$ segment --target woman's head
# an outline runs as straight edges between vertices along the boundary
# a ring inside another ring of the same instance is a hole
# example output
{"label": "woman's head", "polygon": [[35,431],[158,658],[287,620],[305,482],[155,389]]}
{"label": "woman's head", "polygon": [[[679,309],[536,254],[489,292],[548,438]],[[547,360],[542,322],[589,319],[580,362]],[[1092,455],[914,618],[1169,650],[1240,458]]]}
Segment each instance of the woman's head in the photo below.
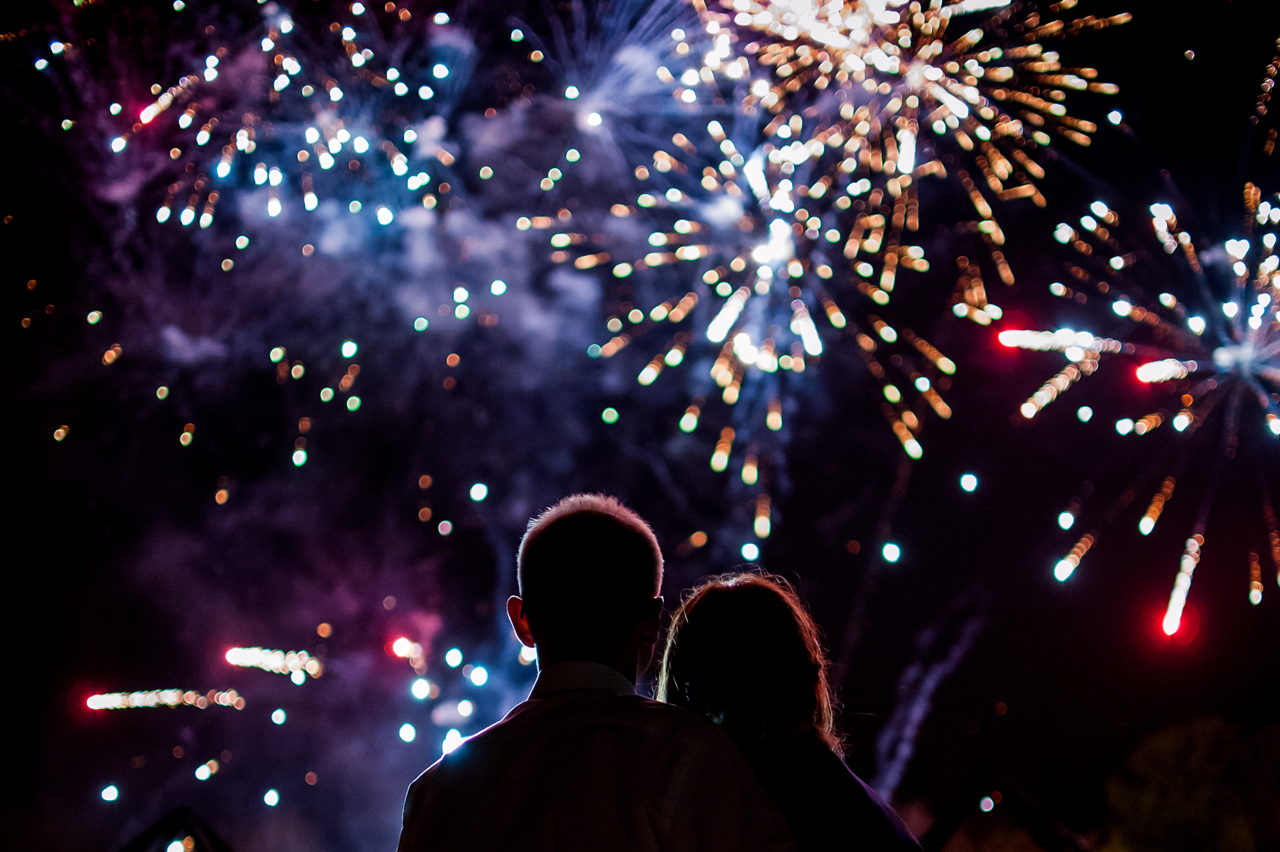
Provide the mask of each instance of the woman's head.
{"label": "woman's head", "polygon": [[716,718],[739,735],[768,740],[790,734],[812,733],[839,755],[843,749],[833,727],[833,700],[827,678],[828,661],[822,647],[817,626],[791,585],[781,577],[758,573],[723,575],[703,582],[688,594],[673,616],[659,676],[658,699]]}

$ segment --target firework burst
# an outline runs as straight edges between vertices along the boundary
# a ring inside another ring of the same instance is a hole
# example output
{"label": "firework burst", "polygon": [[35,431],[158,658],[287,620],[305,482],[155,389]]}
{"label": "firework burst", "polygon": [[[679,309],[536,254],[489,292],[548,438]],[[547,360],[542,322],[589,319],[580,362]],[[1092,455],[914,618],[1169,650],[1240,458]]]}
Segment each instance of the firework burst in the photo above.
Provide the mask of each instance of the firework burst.
{"label": "firework burst", "polygon": [[[1053,236],[1071,252],[1065,264],[1069,285],[1056,281],[1049,288],[1056,296],[1081,303],[1102,301],[1125,326],[1115,337],[1100,337],[1084,331],[1002,331],[999,338],[1005,346],[1062,353],[1069,362],[1022,405],[1021,414],[1030,420],[1079,381],[1095,373],[1105,359],[1124,358],[1135,365],[1135,378],[1159,392],[1163,403],[1154,411],[1132,413],[1115,421],[1117,433],[1137,439],[1162,429],[1180,434],[1175,460],[1167,466],[1137,526],[1144,537],[1154,530],[1191,454],[1209,442],[1216,457],[1191,537],[1187,538],[1163,625],[1166,634],[1176,632],[1205,539],[1205,526],[1223,461],[1244,452],[1260,467],[1263,515],[1271,558],[1280,573],[1280,542],[1266,473],[1280,430],[1280,256],[1276,252],[1280,197],[1265,199],[1252,183],[1244,189],[1246,216],[1243,237],[1201,250],[1166,203],[1150,206],[1150,242],[1135,240],[1121,228],[1119,214],[1099,200],[1075,224],[1059,223]],[[1103,516],[1100,525],[1084,535],[1054,569],[1057,580],[1067,581],[1101,533],[1139,494],[1149,477],[1143,477],[1116,500]],[[1257,553],[1250,555],[1250,601],[1260,603],[1262,587]],[[1075,505],[1059,521],[1065,529],[1075,524]]]}
{"label": "firework burst", "polygon": [[[106,289],[119,305],[94,305],[87,323],[123,342],[99,350],[103,364],[164,362],[144,378],[159,401],[188,410],[195,404],[184,377],[193,368],[246,359],[273,370],[280,385],[319,383],[306,396],[356,413],[363,403],[357,390],[373,380],[365,358],[376,356],[347,335],[294,333],[313,323],[317,297],[336,305],[374,301],[406,332],[456,330],[436,365],[458,366],[457,336],[498,323],[495,309],[519,263],[503,252],[500,224],[481,222],[468,206],[464,177],[483,187],[492,167],[461,173],[449,123],[463,98],[476,57],[469,34],[445,12],[421,13],[400,5],[244,3],[235,14],[216,15],[180,5],[154,12],[153,31],[170,32],[164,65],[181,69],[170,88],[136,86],[136,70],[92,48],[98,36],[115,25],[114,10],[90,6],[67,20],[71,35],[53,42],[53,57],[36,61],[37,69],[60,88],[71,118],[61,123],[99,200],[120,212],[120,235],[110,249],[85,262],[105,269]],[[299,467],[307,462],[314,412],[300,415],[289,457]],[[183,448],[196,442],[196,417],[188,411],[180,439]],[[219,482],[216,501],[222,506],[234,490]],[[154,46],[141,34],[135,49],[145,53]],[[60,442],[71,432],[66,423],[54,433]],[[197,282],[181,293],[173,281]],[[374,262],[360,253],[378,245]]]}
{"label": "firework burst", "polygon": [[[113,169],[118,195],[142,176],[148,185],[163,188],[153,213],[158,222],[209,229],[231,190],[239,188],[239,217],[272,219],[316,211],[323,199],[337,196],[383,225],[390,225],[402,208],[420,203],[432,209],[440,192],[458,184],[445,124],[469,77],[475,47],[443,11],[426,20],[391,2],[383,8],[343,3],[339,9],[298,8],[272,3],[258,7],[245,20],[219,21],[203,28],[203,48],[187,50],[202,58],[175,62],[187,66],[167,89],[156,83],[144,95],[126,78],[109,106],[97,103],[107,85],[97,72],[78,62],[79,50],[60,50],[67,81],[87,108],[107,113],[92,116],[118,160]],[[200,13],[183,8],[174,14],[198,18]],[[380,181],[383,168],[400,180]]]}
{"label": "firework burst", "polygon": [[[716,441],[709,462],[717,472],[740,463],[743,482],[755,488],[762,459],[779,459],[788,439],[782,417],[808,369],[842,336],[850,337],[880,390],[880,408],[908,457],[921,458],[923,417],[952,415],[943,396],[957,365],[928,340],[893,318],[894,291],[931,268],[919,239],[922,183],[951,178],[973,212],[960,214],[974,250],[959,258],[954,315],[985,325],[1002,316],[983,279],[1013,283],[995,207],[1022,199],[1045,204],[1037,184],[1054,137],[1088,145],[1094,124],[1068,115],[1063,103],[1071,92],[1114,93],[1093,69],[1065,67],[1046,42],[1127,21],[1128,17],[1047,19],[1022,4],[762,4],[740,0],[715,9],[694,1],[695,18],[659,9],[663,28],[639,24],[643,39],[622,40],[615,63],[649,79],[620,96],[618,74],[602,73],[599,88],[565,87],[581,138],[539,181],[545,215],[522,218],[519,227],[546,234],[552,260],[606,278],[608,337],[590,349],[593,356],[611,358],[645,340],[636,378],[644,386],[688,362],[690,401],[678,424],[687,432],[710,420]],[[572,172],[589,172],[591,159],[624,161],[635,191],[610,206],[577,204]],[[974,22],[957,37],[953,20]],[[665,100],[655,97],[653,82],[665,88]]]}
{"label": "firework burst", "polygon": [[[635,204],[613,206],[615,215],[633,215],[641,207],[657,217],[648,252],[617,252],[590,245],[586,232],[553,235],[554,259],[586,270],[605,265],[619,279],[654,266],[689,260],[711,268],[700,275],[724,300],[710,340],[722,343],[721,326],[733,327],[759,353],[766,338],[757,330],[739,331],[735,326],[753,295],[772,296],[794,314],[774,326],[797,329],[788,344],[816,358],[822,345],[811,318],[825,315],[842,328],[851,314],[828,295],[847,284],[879,308],[888,304],[901,271],[928,271],[923,249],[904,236],[920,229],[919,179],[948,173],[937,146],[919,138],[923,124],[944,144],[968,155],[979,185],[963,167],[955,173],[980,218],[972,230],[989,246],[999,279],[1012,283],[1012,273],[999,247],[1005,241],[991,203],[1026,198],[1045,203],[1034,181],[1044,173],[1033,155],[1056,135],[1086,145],[1095,125],[1068,115],[1062,103],[1073,89],[1112,94],[1116,87],[1096,82],[1093,68],[1065,68],[1044,41],[1124,22],[1129,16],[1048,21],[1023,6],[972,2],[888,9],[881,4],[768,4],[738,2],[716,12],[696,2],[700,29],[673,28],[655,72],[679,106],[670,113],[682,127],[634,168],[643,188]],[[1000,312],[989,304],[977,265],[964,258],[955,313],[985,324]],[[946,41],[950,19],[1005,5],[958,38]],[[541,188],[548,191],[562,172],[555,168]],[[606,355],[625,344],[617,337],[605,347]],[[586,123],[599,126],[602,113],[592,110]]]}
{"label": "firework burst", "polygon": [[[1064,66],[1059,55],[1045,46],[1056,40],[1126,22],[1129,16],[1066,18],[1076,2],[1054,4],[1047,19],[1031,5],[999,2],[863,3],[758,3],[751,0],[724,0],[721,12],[697,4],[712,46],[698,70],[682,74],[677,98],[696,103],[698,83],[732,80],[744,111],[763,110],[769,119],[763,131],[778,147],[772,159],[785,180],[804,163],[810,179],[791,182],[817,206],[831,205],[846,256],[890,248],[871,298],[884,304],[892,293],[897,265],[892,249],[902,243],[902,232],[919,229],[917,185],[921,177],[947,176],[949,167],[972,206],[1002,279],[1010,283],[1013,276],[998,247],[1005,242],[992,205],[1027,197],[1041,207],[1046,202],[1038,186],[1054,136],[1087,146],[1097,125],[1069,115],[1065,103],[1071,92],[1116,93],[1115,85],[1098,82],[1096,69]],[[875,184],[894,203],[878,217],[842,196],[868,193]]]}

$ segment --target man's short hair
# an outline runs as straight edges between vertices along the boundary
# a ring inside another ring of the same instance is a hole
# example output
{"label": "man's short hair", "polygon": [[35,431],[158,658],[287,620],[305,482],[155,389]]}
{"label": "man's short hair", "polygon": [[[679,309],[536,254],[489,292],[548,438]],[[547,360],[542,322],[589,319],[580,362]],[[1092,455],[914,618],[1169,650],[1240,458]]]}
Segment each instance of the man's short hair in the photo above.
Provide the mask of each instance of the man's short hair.
{"label": "man's short hair", "polygon": [[663,562],[657,539],[645,520],[614,498],[600,494],[577,494],[566,497],[532,520],[521,542],[517,560],[517,579],[535,641],[562,649],[608,648],[624,641],[645,611],[645,604],[661,593]]}

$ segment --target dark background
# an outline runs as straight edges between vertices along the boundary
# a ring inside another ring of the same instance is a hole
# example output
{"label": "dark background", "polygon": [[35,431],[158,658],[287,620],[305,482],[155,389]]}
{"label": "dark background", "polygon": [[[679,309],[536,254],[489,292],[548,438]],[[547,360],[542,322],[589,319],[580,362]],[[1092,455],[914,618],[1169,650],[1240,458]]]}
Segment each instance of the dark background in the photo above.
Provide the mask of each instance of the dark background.
{"label": "dark background", "polygon": [[[114,848],[177,804],[191,804],[238,848],[390,848],[403,787],[438,755],[439,737],[406,692],[411,672],[382,648],[396,634],[419,636],[448,695],[472,695],[438,660],[454,644],[496,673],[470,729],[500,716],[531,682],[499,620],[524,519],[572,489],[615,492],[652,521],[669,555],[667,596],[738,561],[714,531],[731,526],[736,510],[704,463],[713,437],[672,438],[686,396],[641,393],[580,352],[605,338],[601,317],[555,293],[547,268],[528,273],[528,297],[558,328],[548,339],[498,309],[496,330],[472,324],[413,338],[375,287],[382,249],[331,266],[332,288],[304,299],[269,275],[273,235],[262,233],[261,287],[223,297],[173,236],[139,235],[100,190],[106,155],[68,141],[55,122],[90,103],[88,81],[58,89],[31,71],[31,56],[75,14],[67,5],[35,4],[0,12],[3,114],[0,255],[5,258],[9,581],[3,618],[10,714],[4,817],[9,848]],[[1095,334],[1113,333],[1099,305],[1073,314],[1046,296],[1052,227],[1101,197],[1136,225],[1146,204],[1166,200],[1204,247],[1239,235],[1242,181],[1260,177],[1250,117],[1280,30],[1280,7],[1265,0],[1184,5],[1138,0],[1098,5],[1097,14],[1133,11],[1133,23],[1064,44],[1063,55],[1120,85],[1118,97],[1081,101],[1080,113],[1101,125],[1090,149],[1065,148],[1044,184],[1050,208],[1002,211],[1018,287],[995,295],[1007,318],[989,330],[960,324],[922,300],[913,321],[961,365],[948,398],[957,416],[925,427],[926,458],[908,466],[869,399],[874,390],[853,354],[833,348],[790,416],[789,491],[775,497],[775,526],[760,563],[793,578],[824,627],[838,663],[850,765],[868,781],[878,774],[876,735],[913,698],[903,671],[943,660],[970,623],[979,631],[934,693],[894,800],[922,830],[974,772],[990,766],[1064,824],[1101,845],[1125,819],[1123,784],[1126,757],[1156,732],[1202,718],[1231,749],[1276,722],[1280,621],[1266,554],[1262,605],[1247,604],[1247,552],[1262,545],[1259,475],[1276,487],[1277,445],[1248,445],[1223,467],[1182,632],[1165,638],[1159,624],[1212,454],[1198,456],[1152,537],[1133,530],[1147,498],[1140,495],[1064,585],[1050,571],[1086,527],[1061,532],[1054,519],[1087,481],[1096,513],[1162,452],[1121,440],[1106,424],[1140,414],[1152,391],[1107,367],[1029,424],[1015,412],[1061,360],[998,347],[996,329],[1090,323]],[[279,340],[306,360],[309,374],[342,375],[336,342],[358,337],[365,404],[358,416],[318,423],[305,468],[287,462],[297,417],[311,410],[263,357]],[[99,64],[103,95],[171,77],[166,14],[127,2],[105,5],[99,27],[120,39]],[[488,92],[514,62],[491,37],[518,17],[536,31],[550,9],[498,10],[480,5],[455,12],[490,58],[454,103],[459,115],[503,103]],[[90,692],[168,687],[240,689],[250,702],[244,713],[187,710],[85,711]],[[231,644],[313,649],[331,663],[325,677],[299,688],[264,672],[229,670],[221,656]],[[1268,776],[1171,763],[1227,799],[1200,799],[1203,818],[1217,821],[1244,788],[1264,802],[1275,770]],[[177,363],[140,332],[173,322],[228,343],[219,361]],[[512,257],[496,249],[490,260],[456,259],[456,276],[496,277]],[[423,497],[457,528],[447,540],[415,518]],[[193,780],[195,765],[226,750],[235,755],[209,783]],[[885,538],[902,544],[904,558],[891,566],[877,557]],[[99,369],[100,352],[119,339],[122,363]],[[187,419],[199,424],[191,453],[175,440]],[[265,718],[274,706],[288,707],[291,721],[278,729]],[[552,71],[522,69],[531,85],[552,86]],[[714,546],[696,551],[681,544],[705,528]],[[394,733],[409,719],[421,735],[407,746]],[[211,497],[225,475],[233,497],[221,508]],[[465,498],[474,481],[491,487],[484,504]],[[334,623],[334,638],[317,650],[318,622]],[[56,307],[28,329],[18,323],[47,303]],[[604,404],[624,415],[613,428],[598,420]],[[153,397],[160,383],[174,388],[170,410]],[[266,787],[281,789],[279,809],[260,804]],[[965,495],[957,477],[972,470],[981,484]],[[97,307],[109,321],[90,329],[81,318]],[[1219,848],[1277,848],[1260,828],[1252,845]],[[117,783],[122,799],[108,805],[97,792]],[[1085,403],[1098,413],[1086,426],[1073,413]],[[73,426],[65,443],[48,438],[62,422]],[[1102,118],[1113,107],[1124,112],[1123,129]],[[944,296],[951,265],[935,262]],[[445,368],[446,353],[462,352],[460,369]]]}

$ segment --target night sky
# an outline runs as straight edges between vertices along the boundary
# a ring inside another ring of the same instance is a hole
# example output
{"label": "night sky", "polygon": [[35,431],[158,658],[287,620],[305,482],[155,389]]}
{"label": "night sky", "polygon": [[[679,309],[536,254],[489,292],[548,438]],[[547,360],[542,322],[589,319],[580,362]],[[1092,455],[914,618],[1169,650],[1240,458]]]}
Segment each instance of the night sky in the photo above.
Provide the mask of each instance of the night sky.
{"label": "night sky", "polygon": [[[0,225],[12,400],[5,423],[10,505],[5,634],[10,721],[3,825],[9,849],[116,849],[175,807],[190,806],[236,849],[393,849],[405,787],[439,755],[446,732],[475,733],[524,697],[534,677],[504,619],[517,544],[529,517],[571,491],[616,494],[652,522],[667,556],[666,597],[751,560],[793,580],[823,627],[837,670],[851,768],[887,793],[921,834],[952,806],[978,810],[971,782],[1022,797],[1100,849],[1280,847],[1280,716],[1280,602],[1263,505],[1280,498],[1280,447],[1255,396],[1244,396],[1234,434],[1222,406],[1186,435],[1168,425],[1190,383],[1140,384],[1137,355],[1103,355],[1098,370],[1028,421],[1018,408],[1067,363],[1061,354],[1002,347],[1000,330],[1071,328],[1155,348],[1159,341],[1096,294],[1083,301],[1053,295],[1072,253],[1052,235],[1100,200],[1120,218],[1114,236],[1139,252],[1127,279],[1153,303],[1158,285],[1209,319],[1234,282],[1224,242],[1244,236],[1246,180],[1276,205],[1280,161],[1262,152],[1275,114],[1255,118],[1260,87],[1279,50],[1280,6],[1266,0],[1214,0],[1176,11],[1156,0],[1084,0],[1066,16],[1134,14],[1131,23],[1048,43],[1070,67],[1092,66],[1119,94],[1070,93],[1068,112],[1098,125],[1088,148],[1055,137],[1044,162],[1043,210],[1025,199],[994,204],[1015,285],[1001,284],[956,178],[958,150],[937,142],[950,177],[919,181],[920,231],[928,272],[902,272],[890,306],[829,285],[852,325],[841,334],[827,322],[814,275],[801,293],[826,345],[803,371],[746,372],[739,403],[727,406],[706,374],[720,348],[703,338],[719,304],[696,262],[618,278],[570,261],[593,251],[638,259],[679,213],[635,201],[666,176],[636,177],[659,141],[683,157],[672,133],[705,134],[708,118],[758,133],[730,101],[685,109],[651,70],[674,55],[671,28],[698,24],[691,6],[635,3],[353,6],[324,0],[155,2],[20,3],[0,10]],[[924,457],[913,461],[886,422],[883,391],[851,331],[873,314],[920,335],[957,364],[943,376],[903,339],[880,350],[887,365],[928,375],[954,413],[946,420],[910,395]],[[238,691],[245,707],[88,709],[91,694],[165,689]],[[629,347],[603,358],[609,320],[697,290],[702,297],[683,325],[637,324]],[[1159,249],[1148,206],[1169,203],[1201,254],[1207,291]],[[984,326],[951,315],[959,255],[974,259],[1003,318]],[[308,651],[324,670],[303,680],[226,663],[231,646]],[[1160,630],[1181,555],[1203,514],[1205,543],[1178,632]],[[329,169],[304,128],[335,118],[354,135]],[[588,238],[557,259],[536,219],[560,212]],[[646,387],[635,376],[684,333],[688,354]],[[1168,475],[1179,483],[1152,534],[1139,535],[1137,522]],[[721,224],[707,204],[703,220],[731,253],[762,236]],[[1091,529],[1099,539],[1064,583],[1053,567]],[[1250,846],[1195,832],[1243,813]],[[1159,410],[1167,421],[1149,435],[1118,435],[1114,423]],[[184,77],[190,86],[146,126],[133,118]],[[727,472],[708,465],[725,426],[734,428]],[[372,57],[356,66],[339,27],[352,26]],[[1164,846],[1138,824],[1186,822]],[[1249,604],[1251,551],[1261,566],[1262,602]],[[770,498],[768,538],[752,532],[762,493]],[[414,661],[391,651],[399,637],[421,646]],[[258,150],[236,150],[235,129],[246,125]],[[747,456],[760,459],[757,485],[739,475]],[[701,406],[696,430],[677,428],[690,405]],[[1106,525],[1101,518],[1132,487],[1135,494]],[[1064,531],[1058,517],[1076,501],[1078,522]],[[775,398],[784,426],[761,427]],[[425,700],[410,691],[420,675],[433,685]],[[583,118],[596,97],[604,130]],[[285,50],[302,69],[269,66]],[[971,837],[998,837],[968,817]]]}

